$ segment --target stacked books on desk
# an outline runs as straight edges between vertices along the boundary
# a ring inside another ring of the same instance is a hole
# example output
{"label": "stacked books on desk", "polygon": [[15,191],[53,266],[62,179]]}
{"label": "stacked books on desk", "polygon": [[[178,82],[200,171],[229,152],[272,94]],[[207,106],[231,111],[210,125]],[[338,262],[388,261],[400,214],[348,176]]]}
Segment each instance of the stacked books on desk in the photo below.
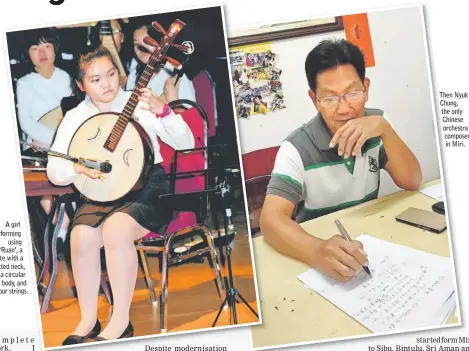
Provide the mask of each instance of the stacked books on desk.
{"label": "stacked books on desk", "polygon": [[310,270],[298,276],[305,286],[317,292],[373,332],[401,331],[442,325],[448,318],[456,306],[455,292],[451,262],[449,258],[443,257],[395,244],[366,235],[362,235],[356,239],[362,242],[367,253],[372,277],[361,271],[356,277],[345,283],[340,283],[315,270]]}

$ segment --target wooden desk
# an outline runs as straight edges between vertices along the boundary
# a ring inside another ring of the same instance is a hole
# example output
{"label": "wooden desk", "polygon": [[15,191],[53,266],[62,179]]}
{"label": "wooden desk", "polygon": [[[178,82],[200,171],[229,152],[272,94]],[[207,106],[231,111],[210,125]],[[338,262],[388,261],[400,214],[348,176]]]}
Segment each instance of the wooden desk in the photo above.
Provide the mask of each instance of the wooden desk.
{"label": "wooden desk", "polygon": [[49,182],[45,171],[27,171],[23,170],[23,174],[25,186],[26,195],[27,197],[34,196],[61,195],[75,192],[71,186],[61,187],[56,186]]}
{"label": "wooden desk", "polygon": [[[310,268],[306,265],[279,253],[269,246],[261,236],[253,240],[257,279],[261,305],[262,324],[251,328],[253,348],[313,341],[369,334],[370,331],[320,295],[304,287],[296,277]],[[415,207],[431,211],[431,206],[437,201],[419,192],[402,191],[361,205],[336,212],[302,224],[306,231],[325,240],[338,232],[333,220],[340,219],[353,239],[362,234],[369,234],[381,239],[446,257],[450,256],[449,243],[447,231],[437,234],[397,222],[394,217],[409,207]],[[453,313],[447,323],[458,323]],[[436,181],[426,185],[440,183]]]}
{"label": "wooden desk", "polygon": [[[36,261],[40,267],[40,272],[37,281],[37,287],[40,296],[43,296],[43,302],[41,308],[41,313],[47,313],[52,292],[58,273],[57,238],[65,216],[66,210],[66,205],[70,206],[69,214],[73,212],[70,202],[69,195],[75,192],[71,186],[59,187],[52,184],[48,179],[45,171],[25,171],[23,168],[23,176],[24,178],[26,197],[33,197],[52,196],[52,202],[50,212],[44,232],[43,240],[44,242],[44,254],[42,258],[35,244],[35,240],[32,240],[33,251]],[[52,262],[52,270],[48,284],[45,284],[45,277],[49,272],[49,267]],[[53,223],[53,218],[57,213],[57,221],[55,225]],[[53,233],[51,238],[50,231],[53,227]]]}

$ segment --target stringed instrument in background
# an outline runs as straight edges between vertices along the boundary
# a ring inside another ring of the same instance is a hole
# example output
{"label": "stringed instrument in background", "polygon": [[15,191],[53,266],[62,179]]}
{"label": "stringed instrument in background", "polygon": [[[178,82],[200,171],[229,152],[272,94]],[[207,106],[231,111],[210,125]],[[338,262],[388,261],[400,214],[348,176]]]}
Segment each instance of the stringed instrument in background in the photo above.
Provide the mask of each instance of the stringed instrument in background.
{"label": "stringed instrument in background", "polygon": [[[189,45],[185,45],[173,44],[172,46],[176,48],[185,54],[185,58],[182,60],[178,60],[180,66],[175,66],[174,61],[171,65],[173,66],[174,70],[170,78],[169,78],[174,86],[176,86],[180,79],[184,74],[183,69],[183,65],[186,65],[190,58],[194,50],[193,44]],[[143,42],[147,45],[155,47],[159,44],[153,39],[148,36],[144,38]],[[163,90],[163,94],[159,95],[159,99],[165,103],[169,103],[169,102]],[[139,50],[144,53],[151,53],[146,47],[140,46]],[[160,72],[154,72],[154,74],[158,74]],[[161,69],[165,69],[162,66]],[[160,29],[157,30],[160,31]]]}
{"label": "stringed instrument in background", "polygon": [[126,84],[127,80],[127,75],[123,65],[121,61],[119,53],[117,49],[116,44],[114,41],[113,33],[113,29],[111,25],[111,20],[102,20],[101,23],[100,34],[101,42],[102,46],[106,47],[111,53],[117,65],[119,70],[120,82],[121,87],[125,89]]}
{"label": "stringed instrument in background", "polygon": [[156,47],[150,58],[127,103],[124,108],[122,113],[101,113],[87,119],[76,131],[70,143],[67,155],[71,157],[94,160],[98,163],[106,164],[107,170],[102,179],[92,179],[83,174],[79,175],[74,183],[75,188],[88,199],[99,202],[105,202],[117,200],[133,190],[137,190],[142,187],[146,176],[153,163],[153,155],[151,142],[148,136],[141,126],[135,121],[131,117],[138,103],[139,90],[147,85],[155,69],[163,65],[167,61],[174,66],[180,66],[179,62],[167,56],[168,49],[172,46],[180,50],[187,50],[187,47],[173,43],[179,32],[186,24],[179,20],[175,20],[166,32],[158,22],[153,22],[152,26],[163,34],[160,44],[150,38],[151,45]]}
{"label": "stringed instrument in background", "polygon": [[[121,87],[125,89],[127,79],[127,75],[119,55],[113,35],[113,29],[111,25],[111,20],[101,20],[103,21],[96,22],[82,23],[70,25],[57,26],[57,28],[72,28],[89,27],[95,26],[99,23],[101,23],[100,33],[101,44],[110,51],[119,69],[120,83]],[[39,119],[39,123],[51,129],[56,130],[62,121],[64,116],[61,106],[59,106],[45,114]]]}
{"label": "stringed instrument in background", "polygon": [[59,106],[43,115],[39,120],[39,123],[51,129],[56,130],[60,124],[63,119],[63,112],[61,106]]}

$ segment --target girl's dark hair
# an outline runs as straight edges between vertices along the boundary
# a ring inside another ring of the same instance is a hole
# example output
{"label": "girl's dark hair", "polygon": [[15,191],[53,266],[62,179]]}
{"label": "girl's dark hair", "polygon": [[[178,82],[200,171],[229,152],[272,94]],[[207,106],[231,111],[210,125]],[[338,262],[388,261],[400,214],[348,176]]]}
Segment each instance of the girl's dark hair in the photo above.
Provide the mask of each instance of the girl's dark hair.
{"label": "girl's dark hair", "polygon": [[109,50],[103,46],[100,45],[96,47],[92,47],[84,53],[80,54],[78,61],[75,79],[80,82],[82,82],[84,77],[86,73],[87,67],[90,63],[99,58],[104,57],[108,57],[111,61],[114,66],[118,69],[118,66],[115,61],[114,58]]}
{"label": "girl's dark hair", "polygon": [[[119,68],[115,61],[111,53],[108,49],[103,46],[99,45],[100,46],[90,46],[86,52],[81,53],[77,62],[77,66],[75,76],[75,80],[83,84],[83,79],[90,63],[99,58],[104,57],[108,57],[111,61],[114,67]],[[73,90],[79,101],[82,101],[86,95],[75,84]]]}
{"label": "girl's dark hair", "polygon": [[29,68],[34,71],[34,66],[30,58],[29,54],[29,50],[31,46],[38,45],[45,43],[49,43],[53,44],[56,57],[56,61],[60,57],[59,53],[60,49],[59,37],[56,28],[41,28],[28,31],[27,34],[26,44],[24,49],[23,56],[24,59],[30,67]]}
{"label": "girl's dark hair", "polygon": [[[145,64],[139,60],[134,51],[134,56],[137,62],[136,73],[136,78],[135,82],[139,82],[138,81],[143,73],[146,66],[146,64]],[[138,30],[142,29],[146,29],[148,34],[150,34],[153,29],[150,25],[142,25],[135,27],[133,31],[132,32],[132,48],[133,46],[133,34]]]}
{"label": "girl's dark hair", "polygon": [[315,92],[317,87],[316,84],[317,75],[326,70],[341,65],[352,64],[363,83],[365,76],[365,63],[363,54],[359,48],[353,44],[343,39],[322,40],[308,55],[305,62],[305,71],[309,86],[312,91]]}

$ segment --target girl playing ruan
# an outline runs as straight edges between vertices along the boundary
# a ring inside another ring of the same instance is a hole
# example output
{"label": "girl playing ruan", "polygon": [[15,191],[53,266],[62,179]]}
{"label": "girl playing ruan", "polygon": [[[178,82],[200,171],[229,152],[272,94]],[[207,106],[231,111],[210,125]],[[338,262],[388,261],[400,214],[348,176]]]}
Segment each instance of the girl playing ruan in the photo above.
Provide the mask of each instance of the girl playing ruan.
{"label": "girl playing ruan", "polygon": [[[64,340],[63,345],[83,343],[89,337],[98,340],[114,339],[133,336],[134,331],[129,319],[129,312],[137,275],[137,253],[133,242],[151,231],[160,232],[171,218],[171,211],[164,207],[159,200],[159,195],[170,191],[161,163],[162,159],[159,150],[158,138],[175,149],[188,149],[194,147],[194,138],[189,128],[180,115],[176,114],[166,105],[148,88],[141,88],[139,97],[140,103],[135,110],[133,116],[144,129],[151,140],[154,153],[154,164],[149,173],[142,189],[110,205],[88,202],[77,209],[72,225],[71,240],[71,255],[73,271],[81,313],[81,319],[72,334]],[[58,152],[67,153],[70,142],[75,132],[86,119],[102,112],[121,112],[131,94],[120,89],[118,69],[109,51],[101,46],[89,53],[80,57],[76,83],[81,91],[86,94],[85,100],[74,109],[67,113],[59,128],[51,149]],[[72,183],[82,173],[93,179],[100,177],[100,172],[69,161],[50,156],[47,169],[48,178],[56,185],[66,185]],[[103,245],[105,249],[107,270],[114,298],[113,314],[103,331],[97,317],[97,301],[101,275],[100,250]]]}

